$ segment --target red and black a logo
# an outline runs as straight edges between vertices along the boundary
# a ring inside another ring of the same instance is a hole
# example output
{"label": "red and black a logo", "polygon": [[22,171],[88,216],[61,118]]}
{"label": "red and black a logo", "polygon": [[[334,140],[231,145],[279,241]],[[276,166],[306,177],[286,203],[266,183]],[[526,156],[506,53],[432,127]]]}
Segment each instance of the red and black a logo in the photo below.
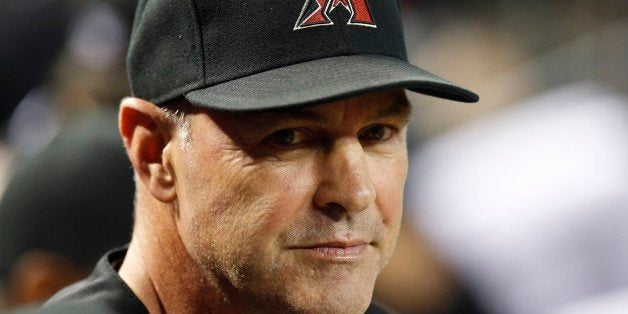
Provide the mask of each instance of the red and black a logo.
{"label": "red and black a logo", "polygon": [[328,14],[330,13],[340,5],[342,5],[351,15],[347,24],[376,28],[377,27],[373,20],[371,13],[366,0],[306,0],[298,20],[295,25],[294,30],[312,27],[334,25],[333,21],[329,18]]}

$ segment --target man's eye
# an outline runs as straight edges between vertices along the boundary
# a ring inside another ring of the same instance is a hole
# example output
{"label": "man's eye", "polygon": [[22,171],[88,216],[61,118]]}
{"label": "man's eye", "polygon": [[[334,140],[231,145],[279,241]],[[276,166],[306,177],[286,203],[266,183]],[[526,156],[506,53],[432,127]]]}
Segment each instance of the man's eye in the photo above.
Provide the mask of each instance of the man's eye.
{"label": "man's eye", "polygon": [[302,131],[295,129],[285,129],[273,133],[267,138],[267,142],[272,145],[279,146],[291,146],[299,144],[307,140],[307,135]]}
{"label": "man's eye", "polygon": [[361,140],[374,141],[384,141],[390,139],[394,135],[394,131],[391,127],[384,125],[377,125],[370,127],[360,133],[359,137]]}

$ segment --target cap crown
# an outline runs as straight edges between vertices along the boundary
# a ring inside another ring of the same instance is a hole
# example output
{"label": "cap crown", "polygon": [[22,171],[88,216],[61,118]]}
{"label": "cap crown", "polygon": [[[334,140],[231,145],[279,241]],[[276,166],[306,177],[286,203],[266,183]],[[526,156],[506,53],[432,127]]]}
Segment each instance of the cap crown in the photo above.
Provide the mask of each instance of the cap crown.
{"label": "cap crown", "polygon": [[361,54],[377,54],[407,60],[398,4],[394,0],[188,0],[139,0],[127,61],[128,73],[133,94],[159,104],[182,95],[190,91],[288,65],[335,56]]}

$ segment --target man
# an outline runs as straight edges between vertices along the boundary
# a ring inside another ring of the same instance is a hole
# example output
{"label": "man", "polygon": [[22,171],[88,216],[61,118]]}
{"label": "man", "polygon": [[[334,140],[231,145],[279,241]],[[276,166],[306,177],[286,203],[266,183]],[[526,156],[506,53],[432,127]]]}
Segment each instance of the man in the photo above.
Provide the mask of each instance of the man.
{"label": "man", "polygon": [[475,102],[477,96],[407,63],[397,3],[393,1],[342,0],[338,1],[203,1],[157,0],[139,2],[128,58],[128,70],[134,97],[125,99],[120,106],[119,128],[136,175],[136,220],[130,246],[105,255],[90,278],[61,292],[48,303],[48,309],[75,304],[106,312],[142,313],[251,312],[292,312],[359,313],[369,309],[374,281],[393,251],[400,222],[407,158],[405,132],[410,110],[402,88],[460,101]]}

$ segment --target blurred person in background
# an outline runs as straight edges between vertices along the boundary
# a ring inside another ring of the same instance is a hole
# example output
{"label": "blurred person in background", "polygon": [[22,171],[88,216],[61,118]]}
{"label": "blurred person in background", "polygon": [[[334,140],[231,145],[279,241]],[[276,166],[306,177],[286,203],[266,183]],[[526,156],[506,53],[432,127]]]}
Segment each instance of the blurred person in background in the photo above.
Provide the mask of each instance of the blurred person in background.
{"label": "blurred person in background", "polygon": [[68,28],[61,53],[50,66],[48,74],[42,84],[34,88],[22,99],[13,113],[7,125],[7,138],[17,155],[22,158],[35,155],[47,146],[67,121],[71,121],[81,114],[102,108],[114,108],[128,90],[128,84],[125,73],[124,60],[131,21],[126,7],[115,5],[117,1],[89,1],[68,1],[67,7],[70,7],[73,13],[68,23]]}
{"label": "blurred person in background", "polygon": [[51,65],[46,78],[21,101],[8,122],[6,136],[18,159],[12,164],[12,175],[5,194],[0,203],[0,286],[4,286],[4,293],[0,293],[8,307],[36,306],[64,286],[85,276],[105,250],[129,242],[132,221],[133,195],[132,172],[117,131],[117,103],[129,92],[124,67],[124,59],[135,1],[58,1],[58,7],[46,7],[51,12],[66,10],[71,11],[66,38],[63,50]]}
{"label": "blurred person in background", "polygon": [[0,68],[2,75],[0,79],[0,87],[3,95],[2,106],[0,106],[0,125],[4,136],[6,124],[14,109],[27,93],[35,86],[41,84],[49,73],[48,69],[62,48],[65,36],[65,32],[70,14],[69,5],[63,0],[42,0],[34,1],[12,0],[5,0],[0,3],[0,11],[2,15],[0,22],[0,37],[4,41],[0,48]]}
{"label": "blurred person in background", "polygon": [[95,263],[100,255],[111,247],[129,242],[132,219],[133,182],[128,160],[120,148],[117,134],[109,130],[116,119],[103,119],[103,115],[95,115],[90,118],[84,116],[82,123],[66,126],[47,148],[37,156],[19,164],[0,204],[0,281],[5,287],[7,306],[12,307],[36,304],[45,300],[61,288],[84,277]]}
{"label": "blurred person in background", "polygon": [[0,108],[0,197],[11,173],[11,163],[14,157],[14,146],[10,145],[7,134],[7,125],[14,110],[31,89],[42,83],[48,73],[48,69],[63,46],[64,34],[70,12],[63,0],[43,0],[39,1],[5,0],[0,2],[0,11],[2,15],[0,22],[0,37],[2,41],[0,48],[0,90],[3,96]]}

